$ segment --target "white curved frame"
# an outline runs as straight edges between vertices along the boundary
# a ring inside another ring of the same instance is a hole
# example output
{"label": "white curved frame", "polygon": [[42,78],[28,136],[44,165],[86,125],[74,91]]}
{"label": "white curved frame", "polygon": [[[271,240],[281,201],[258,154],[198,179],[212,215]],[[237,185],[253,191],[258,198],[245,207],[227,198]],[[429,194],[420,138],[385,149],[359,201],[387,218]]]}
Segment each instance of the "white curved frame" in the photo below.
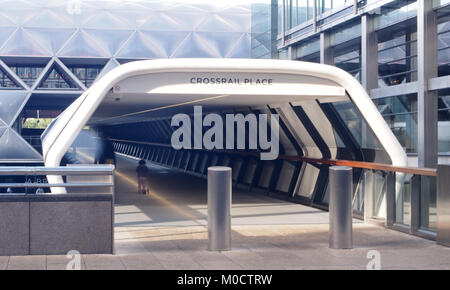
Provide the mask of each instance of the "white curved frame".
{"label": "white curved frame", "polygon": [[[375,135],[395,166],[407,166],[407,155],[395,136],[364,89],[356,79],[345,71],[333,66],[306,62],[281,60],[245,59],[159,59],[133,62],[122,65],[112,70],[96,82],[71,105],[63,113],[45,135],[42,145],[45,166],[59,166],[60,161],[78,134],[89,120],[111,88],[121,81],[133,76],[167,72],[205,72],[238,73],[262,73],[303,75],[316,77],[333,81],[343,87]],[[60,176],[48,176],[49,183],[58,183],[63,181]],[[52,188],[52,193],[65,193],[64,188]]]}

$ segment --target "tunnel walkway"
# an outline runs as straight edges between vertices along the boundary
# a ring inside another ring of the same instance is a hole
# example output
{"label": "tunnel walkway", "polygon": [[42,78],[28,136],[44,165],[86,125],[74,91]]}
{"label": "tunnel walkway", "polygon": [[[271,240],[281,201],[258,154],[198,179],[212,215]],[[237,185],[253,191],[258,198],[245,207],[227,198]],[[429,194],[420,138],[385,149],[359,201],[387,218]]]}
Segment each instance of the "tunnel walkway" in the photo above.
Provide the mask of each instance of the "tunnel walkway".
{"label": "tunnel walkway", "polygon": [[[206,225],[207,203],[207,184],[205,179],[186,174],[157,165],[149,163],[147,164],[150,170],[148,178],[151,192],[149,196],[137,194],[136,172],[137,160],[117,153],[116,184],[116,218],[115,223],[116,227],[125,226],[189,226]],[[255,193],[240,189],[234,187],[232,199],[232,225],[239,225],[316,224],[328,224],[328,213],[317,209],[272,198],[259,193]]]}

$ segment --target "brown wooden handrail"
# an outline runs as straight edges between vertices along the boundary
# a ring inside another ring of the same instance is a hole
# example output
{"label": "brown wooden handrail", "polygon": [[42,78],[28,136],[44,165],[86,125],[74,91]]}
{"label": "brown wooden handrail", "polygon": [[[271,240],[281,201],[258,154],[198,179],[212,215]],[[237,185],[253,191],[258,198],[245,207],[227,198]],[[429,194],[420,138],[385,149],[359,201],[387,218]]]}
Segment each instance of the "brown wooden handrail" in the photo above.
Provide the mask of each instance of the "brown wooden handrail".
{"label": "brown wooden handrail", "polygon": [[[316,163],[339,166],[348,166],[348,167],[365,169],[378,170],[390,172],[395,172],[427,176],[437,176],[437,169],[431,168],[403,167],[379,163],[368,162],[348,160],[326,159],[322,159],[306,157],[296,156],[279,155],[277,159],[284,160],[297,161],[301,161],[311,163]],[[113,141],[133,143],[164,147],[168,147],[173,148],[168,144],[159,143],[136,141],[124,140],[116,139],[110,139]],[[210,151],[220,153],[236,154],[241,155],[259,156],[260,152],[245,152],[226,150],[207,150]]]}
{"label": "brown wooden handrail", "polygon": [[318,159],[306,157],[294,156],[279,156],[279,160],[280,159],[295,161],[302,161],[312,163],[318,163],[331,165],[342,166],[347,166],[355,168],[378,170],[392,172],[397,172],[411,174],[429,176],[437,176],[437,169],[429,168],[405,167],[395,166],[386,164],[369,162],[346,160],[324,159]]}

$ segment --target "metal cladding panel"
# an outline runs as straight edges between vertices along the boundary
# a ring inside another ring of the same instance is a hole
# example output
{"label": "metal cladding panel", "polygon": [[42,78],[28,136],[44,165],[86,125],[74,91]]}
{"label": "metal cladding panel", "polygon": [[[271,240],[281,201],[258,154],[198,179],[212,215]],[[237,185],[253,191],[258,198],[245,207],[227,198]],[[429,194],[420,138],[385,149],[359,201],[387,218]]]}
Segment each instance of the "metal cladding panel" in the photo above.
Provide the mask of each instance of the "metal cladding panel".
{"label": "metal cladding panel", "polygon": [[12,129],[8,127],[5,131],[0,138],[0,160],[32,160],[36,161],[38,160],[42,160],[42,156]]}
{"label": "metal cladding panel", "polygon": [[19,110],[22,106],[27,96],[27,92],[0,91],[0,118],[5,124],[9,125],[15,121],[14,118]]}
{"label": "metal cladding panel", "polygon": [[46,49],[35,40],[34,40],[32,36],[20,28],[10,37],[0,50],[0,55],[11,56],[50,56],[51,52]]}
{"label": "metal cladding panel", "polygon": [[69,39],[75,32],[77,30],[74,28],[49,28],[33,27],[28,28],[24,28],[24,31],[29,35],[42,47],[51,53],[51,55],[56,55],[61,48]]}
{"label": "metal cladding panel", "polygon": [[[159,1],[137,1],[136,3],[125,1],[113,4],[107,1],[97,1],[81,2],[65,0],[54,3],[42,0],[35,1],[23,1],[15,4],[13,9],[3,5],[0,23],[0,56],[47,56],[56,55],[66,57],[110,57],[115,56],[127,58],[186,57],[250,57],[251,14],[250,4],[237,5],[195,4],[185,4],[177,2]],[[184,53],[179,51],[173,54],[182,40]],[[244,50],[232,49],[238,45],[247,49]],[[129,46],[136,46],[133,51]],[[133,29],[136,33],[132,35]]]}

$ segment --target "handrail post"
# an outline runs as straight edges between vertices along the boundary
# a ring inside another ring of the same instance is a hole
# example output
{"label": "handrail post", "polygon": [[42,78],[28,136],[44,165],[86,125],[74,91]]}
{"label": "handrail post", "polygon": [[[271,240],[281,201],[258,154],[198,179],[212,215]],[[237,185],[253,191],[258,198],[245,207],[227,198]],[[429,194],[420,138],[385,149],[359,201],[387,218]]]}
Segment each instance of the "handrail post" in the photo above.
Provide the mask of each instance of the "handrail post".
{"label": "handrail post", "polygon": [[389,172],[386,177],[386,225],[387,227],[391,227],[395,222],[396,216],[395,218],[396,210],[396,173],[394,172]]}
{"label": "handrail post", "polygon": [[420,226],[420,205],[421,183],[421,176],[419,175],[413,175],[410,181],[411,194],[410,211],[410,229],[411,233],[416,233]]}
{"label": "handrail post", "polygon": [[374,172],[371,170],[364,170],[364,222],[368,222],[374,215]]}

